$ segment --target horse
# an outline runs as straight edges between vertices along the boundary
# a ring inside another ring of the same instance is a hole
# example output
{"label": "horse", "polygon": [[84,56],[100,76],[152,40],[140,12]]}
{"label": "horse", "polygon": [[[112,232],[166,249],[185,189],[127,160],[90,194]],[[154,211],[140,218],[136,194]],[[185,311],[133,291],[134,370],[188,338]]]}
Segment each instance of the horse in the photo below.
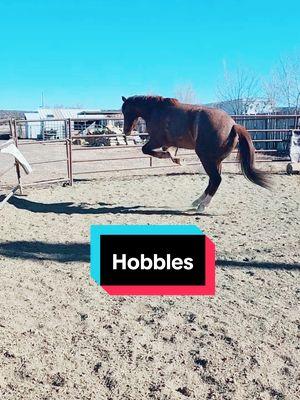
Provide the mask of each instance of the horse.
{"label": "horse", "polygon": [[254,146],[250,135],[244,127],[238,124],[225,112],[221,110],[200,105],[195,105],[180,103],[176,98],[165,98],[161,96],[134,96],[127,98],[123,97],[122,112],[124,116],[123,134],[128,136],[134,128],[139,117],[144,118],[149,136],[149,140],[142,148],[143,153],[158,158],[170,158],[175,164],[181,164],[180,159],[177,155],[177,148],[194,149],[209,177],[209,182],[203,194],[193,202],[192,206],[201,212],[208,206],[219,187],[221,182],[221,166],[223,160],[228,156],[239,143],[239,159],[244,176],[252,182],[265,188],[269,188],[269,183],[266,174],[254,168]]}

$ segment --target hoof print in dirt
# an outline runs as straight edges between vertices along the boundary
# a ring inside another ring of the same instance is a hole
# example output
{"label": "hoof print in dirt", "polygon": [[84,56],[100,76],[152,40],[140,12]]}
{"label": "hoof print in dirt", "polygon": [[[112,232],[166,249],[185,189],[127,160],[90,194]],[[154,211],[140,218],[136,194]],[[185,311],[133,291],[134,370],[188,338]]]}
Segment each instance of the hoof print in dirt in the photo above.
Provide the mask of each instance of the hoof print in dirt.
{"label": "hoof print in dirt", "polygon": [[117,381],[110,376],[110,374],[107,374],[104,378],[104,383],[107,388],[111,391],[117,386]]}
{"label": "hoof print in dirt", "polygon": [[65,385],[65,378],[61,375],[59,374],[61,373],[58,373],[54,375],[51,378],[51,384],[56,387],[61,387]]}
{"label": "hoof print in dirt", "polygon": [[197,315],[193,313],[189,313],[186,317],[187,322],[191,323],[195,321],[197,316],[195,316]]}
{"label": "hoof print in dirt", "polygon": [[181,387],[183,388],[178,388],[177,391],[178,392],[182,394],[183,396],[190,397],[191,395],[191,394],[190,390],[186,387]]}
{"label": "hoof print in dirt", "polygon": [[152,394],[156,392],[160,392],[163,386],[159,383],[151,383],[149,387],[150,395],[152,398]]}
{"label": "hoof print in dirt", "polygon": [[208,363],[209,362],[205,359],[199,358],[195,358],[194,362],[197,367],[203,367],[201,368],[205,369]]}
{"label": "hoof print in dirt", "polygon": [[81,321],[85,321],[88,317],[88,315],[86,314],[80,314]]}
{"label": "hoof print in dirt", "polygon": [[101,368],[102,364],[103,363],[99,362],[95,364],[93,368],[93,371],[96,373],[98,373],[99,369]]}
{"label": "hoof print in dirt", "polygon": [[15,358],[15,355],[14,354],[9,352],[10,351],[5,351],[4,354],[5,357],[8,358]]}

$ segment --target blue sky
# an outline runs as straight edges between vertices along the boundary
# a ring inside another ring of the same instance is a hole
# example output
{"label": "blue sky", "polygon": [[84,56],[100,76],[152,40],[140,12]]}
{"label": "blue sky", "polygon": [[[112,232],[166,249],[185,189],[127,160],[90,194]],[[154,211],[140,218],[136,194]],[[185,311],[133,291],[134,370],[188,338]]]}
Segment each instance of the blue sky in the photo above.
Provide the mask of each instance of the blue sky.
{"label": "blue sky", "polygon": [[216,85],[222,74],[224,62],[229,69],[238,66],[247,67],[265,77],[281,56],[300,50],[300,39],[299,22],[300,6],[297,0],[282,2],[254,0],[250,1],[150,0],[86,0],[82,1],[58,0],[45,1],[23,0],[0,0],[1,18],[0,108],[35,110],[40,104],[41,92],[44,91],[45,103],[50,106],[78,106],[94,108],[115,108],[120,106],[120,96],[152,93],[173,97],[178,87],[189,84],[193,86],[202,102],[213,101],[216,97]]}

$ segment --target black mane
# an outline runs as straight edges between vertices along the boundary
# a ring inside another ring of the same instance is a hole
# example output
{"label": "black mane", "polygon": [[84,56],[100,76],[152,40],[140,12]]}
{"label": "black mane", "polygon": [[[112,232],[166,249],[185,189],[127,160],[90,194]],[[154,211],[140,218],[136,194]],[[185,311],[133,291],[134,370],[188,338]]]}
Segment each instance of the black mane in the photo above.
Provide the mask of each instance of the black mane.
{"label": "black mane", "polygon": [[178,99],[172,98],[165,98],[161,96],[152,96],[138,95],[137,95],[129,97],[126,101],[126,103],[138,106],[139,105],[145,105],[145,103],[149,105],[149,106],[154,105],[162,104],[167,105],[178,105],[179,103]]}

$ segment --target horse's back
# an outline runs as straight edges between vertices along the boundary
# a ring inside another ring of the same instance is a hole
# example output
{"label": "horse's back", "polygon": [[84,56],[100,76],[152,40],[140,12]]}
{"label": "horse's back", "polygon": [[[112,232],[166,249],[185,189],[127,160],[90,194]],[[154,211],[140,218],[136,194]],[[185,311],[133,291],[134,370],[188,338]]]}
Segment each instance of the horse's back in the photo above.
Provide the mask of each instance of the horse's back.
{"label": "horse's back", "polygon": [[176,104],[171,104],[167,106],[158,108],[152,116],[149,126],[149,133],[153,136],[159,137],[163,141],[165,145],[169,145],[186,148],[195,148],[197,141],[201,141],[209,139],[216,143],[226,139],[230,132],[235,122],[228,114],[221,110],[198,105],[194,105],[178,103]]}
{"label": "horse's back", "polygon": [[231,116],[224,111],[220,109],[207,107],[200,105],[195,105],[180,103],[177,106],[169,107],[169,112],[173,114],[175,124],[177,119],[181,119],[183,123],[194,123],[196,119],[205,127],[210,130],[223,130],[225,127],[225,130],[229,129],[230,130],[235,123]]}
{"label": "horse's back", "polygon": [[148,129],[151,136],[159,136],[168,144],[176,145],[177,141],[187,135],[190,129],[191,125],[191,116],[184,107],[172,106],[157,109],[152,115],[151,120],[148,125]]}

